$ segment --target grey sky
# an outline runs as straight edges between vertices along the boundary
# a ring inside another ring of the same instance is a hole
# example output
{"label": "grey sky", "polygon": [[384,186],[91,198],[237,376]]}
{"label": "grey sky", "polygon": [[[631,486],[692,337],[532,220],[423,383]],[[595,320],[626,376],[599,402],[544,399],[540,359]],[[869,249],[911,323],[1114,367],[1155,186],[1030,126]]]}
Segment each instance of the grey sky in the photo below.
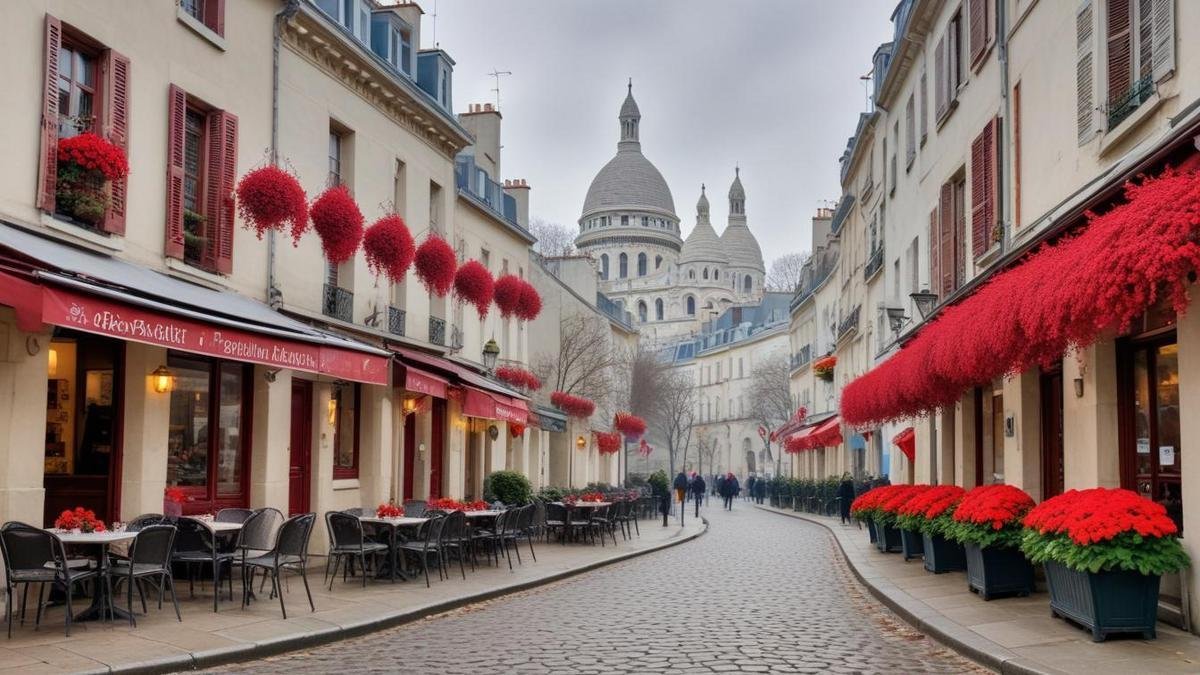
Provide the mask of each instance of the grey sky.
{"label": "grey sky", "polygon": [[[436,39],[456,61],[454,92],[456,111],[472,103],[495,102],[493,69],[513,71],[501,80],[501,108],[503,115],[503,178],[526,178],[532,187],[531,215],[576,228],[584,197],[593,175],[615,154],[618,132],[617,115],[629,76],[643,117],[640,130],[643,152],[660,169],[670,186],[685,234],[693,227],[701,182],[708,184],[714,225],[721,231],[727,211],[726,196],[736,163],[741,166],[750,226],[758,238],[768,264],[781,253],[810,248],[810,219],[815,209],[839,195],[837,161],[865,103],[861,76],[869,71],[875,47],[890,39],[893,0],[618,0],[587,2],[572,0],[437,0]],[[423,42],[432,47],[434,0],[424,0]]]}

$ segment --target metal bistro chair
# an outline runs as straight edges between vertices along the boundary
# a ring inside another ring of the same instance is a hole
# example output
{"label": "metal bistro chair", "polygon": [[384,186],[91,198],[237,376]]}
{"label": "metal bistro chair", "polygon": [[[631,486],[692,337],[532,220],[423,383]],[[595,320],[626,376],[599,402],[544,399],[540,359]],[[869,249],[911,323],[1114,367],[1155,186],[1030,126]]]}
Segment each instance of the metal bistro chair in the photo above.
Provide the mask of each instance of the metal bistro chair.
{"label": "metal bistro chair", "polygon": [[249,588],[246,584],[246,573],[248,569],[251,573],[251,585],[254,569],[261,569],[271,578],[273,595],[279,598],[283,618],[287,619],[283,596],[283,586],[280,582],[283,571],[290,570],[299,572],[305,588],[311,611],[316,612],[306,574],[309,541],[315,520],[315,513],[299,514],[288,519],[281,525],[276,542],[270,551],[257,556],[242,559],[243,591],[242,607],[246,604]]}
{"label": "metal bistro chair", "polygon": [[[133,592],[136,585],[144,613],[148,613],[142,588],[136,583],[142,579],[156,579],[159,590],[159,610],[162,606],[162,598],[165,590],[170,590],[178,622],[182,620],[171,571],[172,554],[176,533],[176,526],[167,524],[150,525],[138,532],[130,548],[128,560],[113,563],[108,570],[108,583],[126,581],[128,585],[127,592],[127,603],[130,627],[136,625],[133,607]],[[214,586],[214,594],[218,590]]]}
{"label": "metal bistro chair", "polygon": [[528,504],[519,508],[515,521],[509,529],[508,534],[511,538],[518,556],[518,562],[523,564],[520,557],[520,539],[525,538],[528,544],[533,561],[536,562],[536,555],[533,544],[536,528],[534,524],[536,513],[536,505]]}
{"label": "metal bistro chair", "polygon": [[549,542],[550,533],[558,532],[560,542],[565,545],[566,541],[568,514],[567,509],[563,505],[551,503],[545,503],[545,519],[543,522],[543,531],[547,542]]}
{"label": "metal bistro chair", "polygon": [[329,587],[332,592],[338,566],[344,560],[346,569],[343,570],[343,582],[348,568],[352,567],[353,559],[358,558],[362,572],[362,585],[365,589],[367,579],[368,555],[373,559],[388,553],[388,544],[366,540],[361,522],[357,516],[342,512],[331,511],[326,513],[325,517],[330,539],[329,559],[333,564],[326,567],[326,574],[329,579]]}
{"label": "metal bistro chair", "polygon": [[423,517],[426,511],[427,502],[423,500],[405,500],[403,503],[403,508],[406,516],[411,517]]}
{"label": "metal bistro chair", "polygon": [[254,513],[253,509],[242,508],[223,508],[218,511],[214,518],[214,522],[235,523],[244,524]]}
{"label": "metal bistro chair", "polygon": [[[237,566],[244,565],[247,558],[259,556],[275,548],[278,530],[284,520],[283,514],[279,510],[268,507],[254,511],[250,517],[245,521],[242,528],[239,532],[234,548],[236,554],[233,564]],[[251,583],[254,570],[251,570]]]}
{"label": "metal bistro chair", "polygon": [[192,569],[193,565],[211,565],[214,590],[213,611],[218,612],[219,590],[223,567],[230,567],[226,577],[230,602],[233,598],[232,577],[232,564],[236,555],[231,551],[222,550],[215,535],[204,523],[189,517],[180,517],[176,524],[175,546],[171,561],[184,564],[189,576],[189,594],[194,597],[194,587],[195,575]]}
{"label": "metal bistro chair", "polygon": [[442,564],[441,553],[438,547],[446,517],[433,517],[424,524],[423,538],[407,542],[399,546],[401,554],[411,553],[420,557],[427,587],[430,587],[429,572],[429,560],[431,555],[437,560],[439,575],[442,579]]}
{"label": "metal bistro chair", "polygon": [[[43,610],[42,600],[46,583],[61,584],[65,587],[66,612],[65,616],[66,636],[70,636],[74,613],[72,598],[74,585],[88,581],[103,583],[99,570],[89,567],[75,567],[69,564],[62,541],[52,533],[20,522],[8,522],[0,530],[0,547],[5,569],[6,619],[8,623],[8,637],[12,638],[12,598],[17,585],[24,584],[20,614],[23,626],[29,584],[40,583],[35,625],[39,625]],[[94,592],[101,593],[97,587]]]}
{"label": "metal bistro chair", "polygon": [[593,510],[589,520],[589,525],[594,528],[599,533],[602,546],[604,546],[604,536],[607,531],[616,547],[617,543],[615,536],[616,522],[611,516],[614,506],[603,506]]}
{"label": "metal bistro chair", "polygon": [[630,539],[636,534],[640,538],[640,529],[638,522],[637,506],[635,502],[624,502],[624,506],[618,521],[622,527],[623,534],[627,534]]}
{"label": "metal bistro chair", "polygon": [[[438,544],[440,558],[448,565],[448,553],[453,552],[456,556],[460,564],[460,573],[465,581],[465,558],[472,546],[472,539],[465,515],[462,511],[456,511],[444,517]],[[475,572],[475,563],[472,555],[472,567]],[[446,569],[446,577],[451,573]]]}

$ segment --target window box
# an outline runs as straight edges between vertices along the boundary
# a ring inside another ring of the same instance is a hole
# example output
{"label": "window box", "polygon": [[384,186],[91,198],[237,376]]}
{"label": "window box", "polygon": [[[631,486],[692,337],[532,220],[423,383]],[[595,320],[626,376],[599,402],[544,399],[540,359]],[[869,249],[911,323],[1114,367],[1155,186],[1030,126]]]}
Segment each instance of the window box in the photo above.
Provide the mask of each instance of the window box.
{"label": "window box", "polygon": [[924,548],[924,543],[920,532],[914,530],[900,529],[903,556],[905,563],[911,559],[923,558],[925,553]]}
{"label": "window box", "polygon": [[991,547],[982,548],[976,544],[965,544],[965,552],[969,589],[979,594],[985,601],[989,601],[998,594],[1014,594],[1024,597],[1034,592],[1034,568],[1018,548],[1012,547],[995,548]]}

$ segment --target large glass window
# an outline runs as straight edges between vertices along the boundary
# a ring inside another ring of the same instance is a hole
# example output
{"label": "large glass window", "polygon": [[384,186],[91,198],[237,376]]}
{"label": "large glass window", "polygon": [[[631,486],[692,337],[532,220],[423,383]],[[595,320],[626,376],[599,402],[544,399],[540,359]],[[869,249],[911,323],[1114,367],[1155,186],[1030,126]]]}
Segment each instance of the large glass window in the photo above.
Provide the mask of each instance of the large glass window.
{"label": "large glass window", "polygon": [[1181,466],[1182,454],[1180,427],[1178,347],[1174,332],[1170,331],[1164,335],[1143,341],[1134,338],[1123,343],[1121,353],[1121,402],[1123,431],[1121,435],[1122,485],[1165,506],[1169,515],[1182,528]]}
{"label": "large glass window", "polygon": [[64,138],[95,129],[96,57],[72,45],[64,43],[59,51],[58,76],[59,115],[58,136]]}
{"label": "large glass window", "polygon": [[361,392],[361,384],[335,384],[331,393],[333,414],[332,420],[334,443],[334,478],[358,478],[359,432],[359,403]]}
{"label": "large glass window", "polygon": [[167,360],[174,379],[170,400],[170,416],[168,438],[167,485],[183,487],[190,498],[183,506],[186,513],[200,513],[226,506],[244,506],[247,502],[245,484],[246,470],[249,396],[246,391],[249,378],[249,368],[241,363],[223,362],[173,354]]}

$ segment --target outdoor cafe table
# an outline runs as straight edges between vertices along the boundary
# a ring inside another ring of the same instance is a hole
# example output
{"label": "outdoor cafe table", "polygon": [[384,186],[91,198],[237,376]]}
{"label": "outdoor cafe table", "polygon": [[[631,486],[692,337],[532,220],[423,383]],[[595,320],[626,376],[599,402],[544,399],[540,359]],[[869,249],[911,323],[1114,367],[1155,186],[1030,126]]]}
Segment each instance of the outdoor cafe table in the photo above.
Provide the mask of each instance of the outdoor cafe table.
{"label": "outdoor cafe table", "polygon": [[[408,517],[404,516],[393,518],[389,518],[367,515],[363,515],[359,517],[360,523],[385,526],[388,530],[389,538],[388,546],[389,550],[389,577],[394,583],[399,566],[397,535],[398,529],[404,527],[418,527],[429,521],[429,518],[419,517]],[[414,577],[403,570],[399,570],[401,575],[406,579],[410,579]]]}
{"label": "outdoor cafe table", "polygon": [[129,541],[137,537],[137,532],[119,531],[93,532],[89,533],[65,531],[56,529],[48,529],[66,545],[74,545],[94,547],[98,552],[98,560],[101,572],[101,580],[95,584],[91,605],[74,618],[73,621],[86,621],[102,619],[107,604],[115,617],[128,619],[129,615],[126,611],[116,607],[111,596],[109,584],[104,583],[103,578],[108,574],[108,547],[113,543]]}

